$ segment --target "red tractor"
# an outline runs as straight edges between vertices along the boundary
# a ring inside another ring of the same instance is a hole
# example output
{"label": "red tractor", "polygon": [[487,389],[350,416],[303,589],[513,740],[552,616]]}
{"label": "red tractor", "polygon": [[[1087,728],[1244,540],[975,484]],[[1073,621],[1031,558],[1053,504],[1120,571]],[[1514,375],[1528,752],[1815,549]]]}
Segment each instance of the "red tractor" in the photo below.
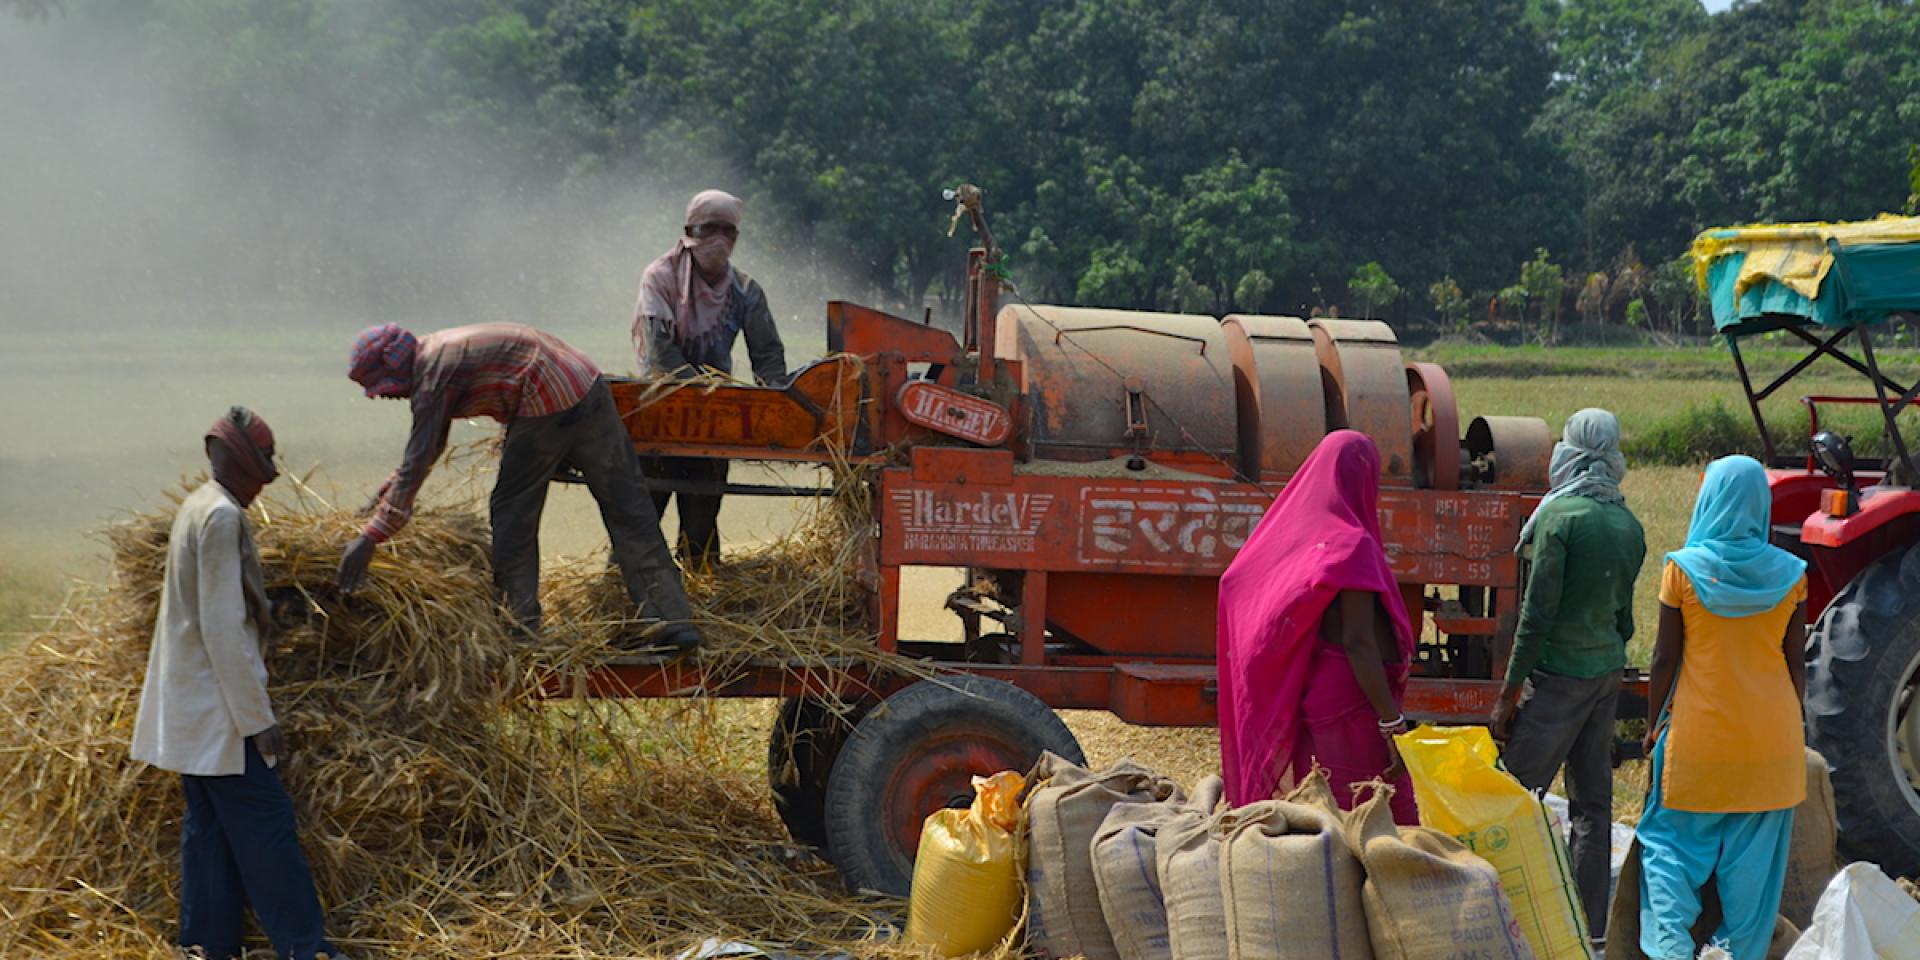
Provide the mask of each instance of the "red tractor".
{"label": "red tractor", "polygon": [[[1730,348],[1771,471],[1773,542],[1807,559],[1809,584],[1808,688],[1805,709],[1809,744],[1826,756],[1831,769],[1843,851],[1851,858],[1876,861],[1894,875],[1920,874],[1920,645],[1920,493],[1912,450],[1900,428],[1899,415],[1920,397],[1920,383],[1906,385],[1890,376],[1875,343],[1884,346],[1896,322],[1920,320],[1920,218],[1885,218],[1853,224],[1801,224],[1710,230],[1694,241],[1694,256],[1717,328]],[[1866,382],[1859,394],[1801,396],[1809,423],[1806,451],[1787,452],[1778,447],[1761,405],[1823,357],[1860,374]],[[1762,385],[1740,351],[1743,339],[1777,332],[1806,346],[1805,355]],[[1852,439],[1822,428],[1821,409],[1839,405],[1873,407],[1876,456],[1855,457]]]}

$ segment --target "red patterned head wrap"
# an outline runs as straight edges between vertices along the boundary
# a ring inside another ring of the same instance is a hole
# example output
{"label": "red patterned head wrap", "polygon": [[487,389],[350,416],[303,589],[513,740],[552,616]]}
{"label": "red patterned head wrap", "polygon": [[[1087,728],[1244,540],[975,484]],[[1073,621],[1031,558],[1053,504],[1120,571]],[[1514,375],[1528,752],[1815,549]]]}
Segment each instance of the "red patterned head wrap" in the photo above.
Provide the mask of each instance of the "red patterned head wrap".
{"label": "red patterned head wrap", "polygon": [[264,486],[277,477],[278,471],[270,457],[276,441],[271,429],[265,421],[245,407],[235,406],[214,422],[205,435],[206,438],[219,440],[234,456],[233,464],[247,476]]}
{"label": "red patterned head wrap", "polygon": [[412,392],[417,341],[413,334],[395,324],[390,323],[368,328],[357,337],[350,353],[349,377],[363,386],[367,397],[389,397],[406,396]]}

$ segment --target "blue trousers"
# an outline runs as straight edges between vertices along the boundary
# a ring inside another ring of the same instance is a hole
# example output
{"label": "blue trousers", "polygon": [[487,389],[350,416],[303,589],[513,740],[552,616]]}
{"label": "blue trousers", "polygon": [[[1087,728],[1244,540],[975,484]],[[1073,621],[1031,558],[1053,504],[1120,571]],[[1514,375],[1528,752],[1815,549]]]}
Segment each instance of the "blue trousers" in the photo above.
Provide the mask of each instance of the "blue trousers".
{"label": "blue trousers", "polygon": [[1715,880],[1723,910],[1723,920],[1713,939],[1726,944],[1734,960],[1764,960],[1771,943],[1786,873],[1795,810],[1714,814],[1671,810],[1662,805],[1665,735],[1661,735],[1651,758],[1651,786],[1637,833],[1641,846],[1641,950],[1649,960],[1687,960],[1696,954],[1691,929],[1701,913],[1700,890],[1710,878]]}
{"label": "blue trousers", "polygon": [[181,947],[201,949],[209,960],[225,960],[241,953],[243,911],[250,905],[279,958],[312,960],[317,952],[338,953],[324,938],[322,913],[308,863],[297,841],[293,803],[273,770],[267,766],[250,740],[245,745],[245,773],[234,776],[181,776],[186,808],[182,831]]}

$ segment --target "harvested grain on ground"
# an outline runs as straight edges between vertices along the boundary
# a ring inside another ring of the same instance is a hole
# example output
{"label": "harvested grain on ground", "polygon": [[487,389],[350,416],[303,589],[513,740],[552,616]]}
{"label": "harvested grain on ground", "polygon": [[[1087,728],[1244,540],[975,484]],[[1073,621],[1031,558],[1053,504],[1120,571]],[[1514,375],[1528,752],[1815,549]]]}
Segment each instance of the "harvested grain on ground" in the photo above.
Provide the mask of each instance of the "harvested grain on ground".
{"label": "harvested grain on ground", "polygon": [[[334,940],[356,957],[621,956],[668,954],[712,935],[883,954],[866,909],[845,897],[827,865],[791,850],[760,784],[701,748],[700,738],[662,738],[645,725],[658,711],[626,701],[537,701],[526,695],[538,678],[598,660],[629,622],[620,604],[570,608],[571,593],[590,598],[603,586],[604,564],[551,572],[549,632],[540,645],[516,646],[492,600],[485,525],[471,512],[423,512],[377,555],[367,587],[346,599],[330,588],[341,547],[359,527],[347,513],[274,503],[255,506],[256,537],[270,590],[297,590],[308,614],[273,642],[268,658],[275,709],[295,748],[283,768]],[[114,585],[75,599],[46,632],[0,660],[0,950],[6,957],[172,957],[180,804],[177,778],[126,757],[161,579],[169,515],[135,517],[114,530]],[[875,651],[854,614],[847,520],[829,511],[815,527],[689,584],[714,651],[703,662],[720,678],[754,658],[794,658],[825,674],[848,668],[925,670]],[[771,601],[755,609],[747,592],[756,582]]]}

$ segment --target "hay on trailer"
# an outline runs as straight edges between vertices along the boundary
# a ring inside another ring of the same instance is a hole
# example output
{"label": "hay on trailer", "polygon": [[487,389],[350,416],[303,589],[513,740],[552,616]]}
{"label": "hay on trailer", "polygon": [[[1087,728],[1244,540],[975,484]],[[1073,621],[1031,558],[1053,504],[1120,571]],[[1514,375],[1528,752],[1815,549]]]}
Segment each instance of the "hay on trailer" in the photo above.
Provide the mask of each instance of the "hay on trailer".
{"label": "hay on trailer", "polygon": [[[346,599],[330,588],[340,549],[360,525],[349,513],[282,503],[255,507],[256,537],[270,587],[300,590],[310,613],[277,637],[268,655],[274,704],[294,751],[280,770],[299,811],[301,833],[335,940],[354,957],[645,956],[669,954],[711,936],[871,955],[901,951],[876,937],[870,907],[847,898],[827,865],[793,850],[766,800],[764,783],[694,740],[663,740],[647,727],[658,711],[627,701],[536,702],[523,694],[537,677],[595,662],[628,626],[626,600],[600,560],[549,573],[547,636],[538,645],[516,645],[491,595],[486,526],[470,511],[425,511],[378,553],[366,588]],[[72,600],[48,630],[0,660],[0,953],[8,957],[168,957],[177,915],[177,850],[181,805],[176,778],[126,757],[161,582],[170,514],[139,516],[113,529],[114,584]],[[747,554],[689,583],[716,677],[759,659],[792,660],[824,672],[851,665],[925,672],[925,665],[877,653],[865,632],[855,563],[864,518],[848,496],[790,539]]]}

